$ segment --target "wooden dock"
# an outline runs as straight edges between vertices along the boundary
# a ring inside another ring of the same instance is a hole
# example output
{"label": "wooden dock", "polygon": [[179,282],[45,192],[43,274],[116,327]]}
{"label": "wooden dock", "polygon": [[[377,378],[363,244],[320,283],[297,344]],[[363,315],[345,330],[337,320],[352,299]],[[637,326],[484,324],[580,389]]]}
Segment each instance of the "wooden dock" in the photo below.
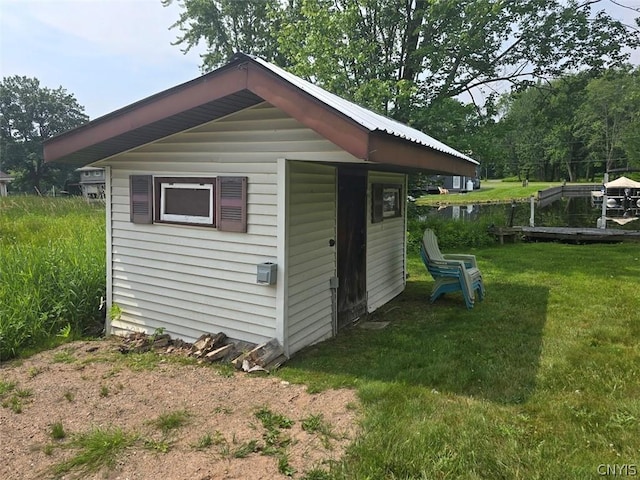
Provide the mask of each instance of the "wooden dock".
{"label": "wooden dock", "polygon": [[553,187],[543,190],[537,191],[537,206],[541,208],[550,204],[561,198],[580,197],[589,197],[592,191],[600,191],[603,185],[593,184],[573,184],[561,186]]}
{"label": "wooden dock", "polygon": [[499,240],[502,245],[505,238],[522,238],[528,240],[537,240],[558,241],[576,243],[614,243],[634,241],[640,242],[640,231],[636,230],[603,229],[593,228],[546,227],[545,227],[513,226],[515,227],[498,227],[490,230]]}

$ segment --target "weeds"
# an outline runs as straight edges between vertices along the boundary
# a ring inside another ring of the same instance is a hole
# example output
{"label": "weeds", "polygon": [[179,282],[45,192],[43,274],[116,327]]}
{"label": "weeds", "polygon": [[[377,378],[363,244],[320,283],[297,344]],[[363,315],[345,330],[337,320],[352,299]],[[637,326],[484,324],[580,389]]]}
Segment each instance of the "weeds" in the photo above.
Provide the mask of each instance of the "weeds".
{"label": "weeds", "polygon": [[51,430],[50,434],[52,439],[56,440],[60,440],[66,437],[66,433],[61,422],[56,422],[51,426]]}
{"label": "weeds", "polygon": [[105,429],[97,428],[87,433],[76,436],[67,446],[79,450],[77,453],[67,460],[55,465],[52,470],[54,474],[59,475],[65,474],[74,470],[78,470],[83,473],[92,473],[96,472],[105,466],[112,467],[115,463],[119,455],[126,449],[134,445],[137,440],[137,435],[126,432],[119,428],[111,429]]}
{"label": "weeds", "polygon": [[314,468],[306,472],[299,480],[331,480],[331,476],[329,472],[318,468]]}
{"label": "weeds", "polygon": [[255,452],[259,450],[258,444],[257,440],[253,439],[242,444],[236,449],[234,450],[233,455],[234,458],[245,458],[250,454]]}
{"label": "weeds", "polygon": [[92,206],[79,199],[24,197],[2,197],[0,201],[0,213],[3,233],[0,237],[0,271],[6,281],[0,282],[0,361],[12,358],[27,349],[41,348],[61,343],[80,335],[97,331],[103,324],[98,308],[101,296],[105,295],[105,255],[104,206]]}
{"label": "weeds", "polygon": [[309,433],[314,433],[319,435],[323,445],[327,449],[331,448],[330,440],[338,438],[331,426],[324,418],[322,414],[311,415],[301,421],[301,426],[303,430]]}
{"label": "weeds", "polygon": [[5,395],[13,390],[16,386],[16,382],[0,380],[0,398],[1,398]]}
{"label": "weeds", "polygon": [[278,460],[278,471],[283,474],[287,476],[292,476],[296,471],[289,463],[288,455],[282,454]]}
{"label": "weeds", "polygon": [[54,354],[52,360],[53,363],[72,363],[76,361],[74,354],[73,356],[73,351],[69,349],[65,349]]}
{"label": "weeds", "polygon": [[232,413],[233,411],[233,409],[227,406],[219,406],[215,408],[214,407],[213,413],[218,414],[223,414],[227,415]]}
{"label": "weeds", "polygon": [[140,353],[129,353],[124,358],[124,364],[132,370],[137,371],[147,371],[154,370],[163,359],[156,353],[152,351],[148,352]]}
{"label": "weeds", "polygon": [[208,448],[212,446],[214,443],[213,436],[212,438],[211,434],[207,433],[198,439],[196,443],[193,446],[194,449],[199,450],[203,450]]}
{"label": "weeds", "polygon": [[23,409],[22,403],[19,397],[13,395],[7,399],[3,400],[2,406],[11,410],[17,414],[22,413]]}
{"label": "weeds", "polygon": [[163,432],[166,433],[171,430],[179,428],[183,426],[187,423],[190,416],[189,412],[185,410],[181,410],[173,412],[169,412],[162,414],[156,419],[149,423],[159,429]]}
{"label": "weeds", "polygon": [[10,381],[0,381],[0,398],[1,402],[0,404],[3,408],[7,408],[17,414],[22,413],[23,409],[23,404],[22,400],[32,396],[32,391],[29,389],[25,389],[17,388],[17,383]]}
{"label": "weeds", "polygon": [[171,445],[169,441],[166,439],[154,440],[156,439],[145,439],[144,444],[144,448],[161,453],[167,453],[170,449]]}
{"label": "weeds", "polygon": [[258,418],[266,429],[286,428],[290,428],[294,423],[294,421],[280,414],[275,413],[266,407],[261,407],[255,414],[256,418]]}

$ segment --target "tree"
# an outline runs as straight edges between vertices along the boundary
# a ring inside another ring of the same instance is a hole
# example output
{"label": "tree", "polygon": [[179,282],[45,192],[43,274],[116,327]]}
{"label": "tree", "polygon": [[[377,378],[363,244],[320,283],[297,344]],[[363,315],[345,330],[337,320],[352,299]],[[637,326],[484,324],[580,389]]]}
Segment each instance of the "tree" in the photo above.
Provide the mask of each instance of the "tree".
{"label": "tree", "polygon": [[525,175],[529,173],[535,178],[543,180],[558,180],[563,177],[575,182],[580,178],[594,179],[597,169],[601,172],[618,167],[636,167],[640,165],[640,69],[625,68],[612,69],[596,76],[588,72],[564,76],[545,85],[506,95],[501,99],[502,115],[499,123],[504,131],[503,140],[507,149],[506,160],[511,174]]}
{"label": "tree", "polygon": [[639,150],[640,120],[640,68],[633,71],[616,69],[608,72],[602,77],[592,80],[586,87],[585,101],[577,113],[578,132],[587,144],[590,150],[590,156],[593,161],[605,162],[607,171],[617,167],[625,167],[640,166]]}
{"label": "tree", "polygon": [[[182,52],[186,53],[203,39],[206,43],[207,51],[202,57],[203,61],[202,70],[205,72],[224,63],[236,52],[252,53],[272,62],[277,58],[277,41],[274,35],[278,28],[273,23],[273,12],[278,9],[279,0],[184,0],[181,4],[183,8],[179,18],[171,28],[179,28],[183,35],[178,38],[176,44],[186,45]],[[164,7],[171,5],[175,0],[161,0]]]}
{"label": "tree", "polygon": [[[231,0],[184,0],[184,9],[176,25],[184,34],[176,41],[187,49],[205,41],[209,52],[204,58],[203,70],[215,69],[236,48],[265,57],[301,76],[313,80],[329,90],[352,99],[404,121],[410,121],[414,107],[427,107],[444,98],[452,98],[464,93],[475,95],[479,89],[506,83],[519,89],[583,68],[601,70],[622,64],[628,57],[623,48],[640,46],[640,32],[629,28],[602,12],[591,13],[600,0],[510,0],[291,0],[280,2],[275,0],[235,2]],[[244,29],[231,26],[249,24],[257,8],[263,8],[264,21],[248,35],[241,34]]]}
{"label": "tree", "polygon": [[4,77],[0,86],[0,160],[2,169],[12,173],[16,178],[12,185],[16,190],[26,192],[43,191],[53,186],[61,188],[72,173],[73,167],[44,163],[42,148],[42,141],[87,122],[88,118],[74,97],[61,87],[54,89],[42,87],[37,79],[20,76]]}

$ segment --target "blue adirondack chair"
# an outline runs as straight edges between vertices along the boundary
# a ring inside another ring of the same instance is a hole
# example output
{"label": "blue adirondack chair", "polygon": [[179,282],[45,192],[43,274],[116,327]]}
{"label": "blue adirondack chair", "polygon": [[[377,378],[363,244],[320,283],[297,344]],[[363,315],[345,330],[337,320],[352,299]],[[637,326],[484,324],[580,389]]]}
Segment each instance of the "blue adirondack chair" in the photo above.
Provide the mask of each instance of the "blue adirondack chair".
{"label": "blue adirondack chair", "polygon": [[436,235],[431,229],[426,229],[423,236],[421,251],[421,256],[425,266],[435,281],[435,285],[430,297],[432,303],[438,298],[445,293],[461,291],[468,309],[473,308],[475,301],[475,295],[477,291],[480,302],[485,297],[485,290],[481,273],[479,269],[474,255],[456,254],[442,254],[439,248]]}

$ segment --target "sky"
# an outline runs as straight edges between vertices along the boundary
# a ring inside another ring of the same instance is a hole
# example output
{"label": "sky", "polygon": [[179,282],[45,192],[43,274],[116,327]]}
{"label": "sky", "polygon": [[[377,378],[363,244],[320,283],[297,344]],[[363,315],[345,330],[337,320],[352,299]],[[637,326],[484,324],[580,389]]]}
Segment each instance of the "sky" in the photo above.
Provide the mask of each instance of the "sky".
{"label": "sky", "polygon": [[[74,96],[90,118],[94,119],[154,94],[199,76],[202,49],[191,51],[185,56],[181,50],[182,46],[173,45],[180,31],[169,27],[179,18],[180,8],[177,1],[169,7],[163,7],[160,0],[0,0],[0,78],[16,75],[38,78],[41,86],[54,89],[61,86]],[[603,0],[601,4],[612,16],[628,24],[633,24],[634,11],[615,5],[611,0]],[[614,0],[617,2],[640,10],[640,0]],[[632,63],[640,66],[640,50],[633,52]]]}

